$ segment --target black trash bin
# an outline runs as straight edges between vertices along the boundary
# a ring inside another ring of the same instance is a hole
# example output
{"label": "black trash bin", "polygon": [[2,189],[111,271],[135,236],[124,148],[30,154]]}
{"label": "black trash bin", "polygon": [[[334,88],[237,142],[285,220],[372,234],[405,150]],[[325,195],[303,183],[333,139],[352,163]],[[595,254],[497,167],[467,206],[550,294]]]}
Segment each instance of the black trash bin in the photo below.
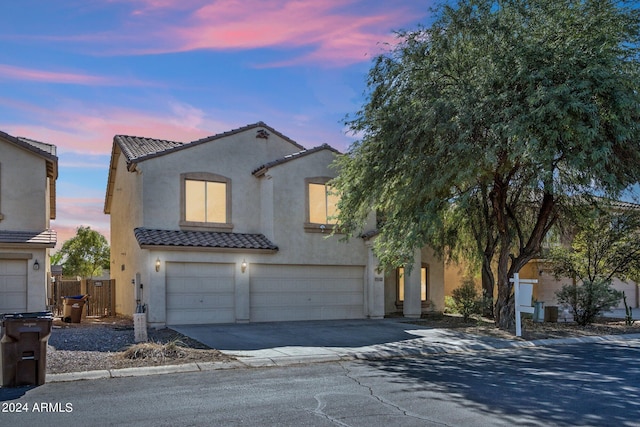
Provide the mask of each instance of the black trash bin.
{"label": "black trash bin", "polygon": [[558,320],[558,307],[556,306],[547,306],[546,308],[545,306],[544,321],[547,322],[551,322],[556,323]]}
{"label": "black trash bin", "polygon": [[0,351],[1,381],[3,387],[14,387],[28,385],[41,385],[45,383],[46,369],[46,356],[47,344],[51,331],[53,316],[51,312],[36,312],[34,313],[26,313],[4,314],[2,318],[2,336],[0,340]]}

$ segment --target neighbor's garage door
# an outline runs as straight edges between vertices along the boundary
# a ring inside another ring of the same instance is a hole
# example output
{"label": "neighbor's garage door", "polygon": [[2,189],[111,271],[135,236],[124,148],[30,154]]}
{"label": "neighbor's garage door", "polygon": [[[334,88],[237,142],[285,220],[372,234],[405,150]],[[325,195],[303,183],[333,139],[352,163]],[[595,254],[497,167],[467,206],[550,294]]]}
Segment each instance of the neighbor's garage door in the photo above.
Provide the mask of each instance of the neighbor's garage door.
{"label": "neighbor's garage door", "polygon": [[26,312],[27,308],[27,260],[0,260],[0,313]]}
{"label": "neighbor's garage door", "polygon": [[171,325],[190,324],[225,323],[235,321],[234,287],[234,264],[194,263],[176,263],[168,262],[166,268],[166,290],[167,324]]}
{"label": "neighbor's garage door", "polygon": [[251,269],[251,321],[314,320],[364,318],[364,268],[360,266],[301,266],[252,264]]}

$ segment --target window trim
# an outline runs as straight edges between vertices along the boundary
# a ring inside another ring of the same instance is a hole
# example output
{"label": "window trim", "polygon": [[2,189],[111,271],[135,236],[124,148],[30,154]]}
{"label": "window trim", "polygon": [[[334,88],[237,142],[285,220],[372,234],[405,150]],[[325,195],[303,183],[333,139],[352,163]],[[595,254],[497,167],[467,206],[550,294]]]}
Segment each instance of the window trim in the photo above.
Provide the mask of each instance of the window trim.
{"label": "window trim", "polygon": [[305,188],[305,217],[304,228],[306,232],[315,233],[330,233],[336,230],[336,224],[322,223],[314,223],[310,222],[310,184],[326,185],[329,181],[333,179],[332,177],[321,176],[319,177],[313,177],[305,178],[304,182]]}
{"label": "window trim", "polygon": [[[233,228],[231,203],[232,182],[230,178],[217,174],[206,172],[189,172],[180,174],[180,218],[179,225],[182,230],[197,230],[230,232]],[[187,180],[223,183],[226,185],[226,222],[222,223],[216,222],[208,222],[186,221],[186,182]]]}
{"label": "window trim", "polygon": [[[422,263],[420,268],[425,270],[425,298],[423,301],[421,298],[421,305],[422,309],[429,308],[429,296],[430,292],[429,285],[429,265],[426,263]],[[400,300],[400,269],[404,269],[404,267],[399,267],[395,269],[396,279],[396,283],[395,304],[397,309],[399,310],[403,309],[404,304],[404,300]]]}

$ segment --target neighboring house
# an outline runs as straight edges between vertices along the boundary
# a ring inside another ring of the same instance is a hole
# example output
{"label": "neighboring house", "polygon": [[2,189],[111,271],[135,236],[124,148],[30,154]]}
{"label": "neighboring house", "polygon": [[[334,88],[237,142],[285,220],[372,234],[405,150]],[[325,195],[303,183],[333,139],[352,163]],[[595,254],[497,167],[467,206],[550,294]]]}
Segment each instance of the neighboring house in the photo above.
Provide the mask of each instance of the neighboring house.
{"label": "neighboring house", "polygon": [[338,236],[331,236],[336,199],[326,184],[337,172],[330,166],[338,152],[326,144],[306,151],[301,145],[261,122],[188,143],[119,135],[114,137],[104,210],[111,218],[111,277],[116,280],[116,313],[130,315],[144,306],[151,326],[186,324],[324,319],[375,318],[399,311],[410,318],[419,316],[422,310],[421,299],[432,301],[431,309],[443,309],[443,263],[435,258],[429,250],[416,251],[414,272],[409,276],[381,273],[371,249],[371,238],[355,238],[343,243]]}
{"label": "neighboring house", "polygon": [[[533,286],[533,299],[543,302],[545,306],[559,306],[556,294],[563,286],[577,283],[574,279],[567,277],[556,278],[553,273],[553,266],[550,260],[544,257],[552,246],[562,245],[567,247],[571,245],[572,235],[560,236],[550,233],[545,239],[541,255],[529,261],[519,272],[520,278],[535,279],[539,282]],[[465,262],[458,264],[447,264],[445,271],[445,295],[451,296],[453,290],[461,285],[468,270]],[[623,281],[614,277],[611,288],[625,292],[627,299],[627,304],[631,307],[640,308],[640,287],[633,281]],[[640,209],[640,205],[622,201],[608,202],[611,209]],[[476,278],[477,289],[481,289],[480,279]],[[625,308],[622,299],[616,308]],[[495,296],[498,290],[493,290]]]}
{"label": "neighboring house", "polygon": [[[545,303],[545,306],[554,306],[558,305],[556,294],[557,291],[561,290],[562,286],[576,283],[572,278],[564,277],[556,279],[553,273],[553,267],[549,260],[543,255],[548,254],[550,248],[557,245],[562,245],[569,246],[573,237],[570,233],[566,236],[557,236],[552,233],[545,239],[541,256],[529,262],[521,271],[521,277],[525,277],[533,278],[538,280],[538,284],[534,286],[534,298]],[[631,307],[640,307],[640,288],[631,280],[624,282],[615,277],[612,282],[612,288],[620,291],[624,291],[627,298],[627,304]],[[609,201],[601,199],[611,211],[626,210],[632,209],[636,210],[640,209],[640,205],[632,203],[620,201]],[[621,300],[616,308],[624,308],[624,302]]]}
{"label": "neighboring house", "polygon": [[58,169],[58,163],[55,146],[21,137],[15,137],[0,131],[0,313],[44,311],[49,304],[48,297],[50,276],[49,251],[56,243],[56,232],[50,229],[50,220],[55,218],[56,210],[55,192]]}

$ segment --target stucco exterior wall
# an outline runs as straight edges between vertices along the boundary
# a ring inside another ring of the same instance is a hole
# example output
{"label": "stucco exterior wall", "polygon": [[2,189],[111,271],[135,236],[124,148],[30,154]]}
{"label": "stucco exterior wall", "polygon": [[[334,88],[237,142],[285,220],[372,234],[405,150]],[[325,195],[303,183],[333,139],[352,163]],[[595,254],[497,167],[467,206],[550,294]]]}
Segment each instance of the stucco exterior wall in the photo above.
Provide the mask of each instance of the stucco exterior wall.
{"label": "stucco exterior wall", "polygon": [[48,193],[48,182],[46,172],[46,160],[15,145],[0,140],[0,213],[3,217],[0,221],[0,230],[27,231],[44,230],[49,226]]}
{"label": "stucco exterior wall", "polygon": [[116,313],[130,315],[134,313],[135,307],[135,289],[131,282],[136,279],[136,273],[147,274],[147,269],[144,263],[144,257],[135,238],[133,231],[135,227],[142,225],[143,210],[142,197],[142,181],[140,173],[127,171],[125,157],[120,154],[115,179],[116,184],[113,193],[111,204],[110,224],[111,228],[111,277],[116,280]]}
{"label": "stucco exterior wall", "polygon": [[[0,139],[0,230],[7,231],[21,231],[40,232],[50,228],[50,191],[46,160],[30,151]],[[45,310],[48,303],[47,286],[49,266],[49,248],[27,243],[0,244],[0,259],[20,259],[26,261],[26,310],[32,312]],[[33,268],[37,261],[38,269]]]}
{"label": "stucco exterior wall", "polygon": [[260,178],[262,182],[273,186],[273,228],[274,232],[273,241],[279,248],[279,252],[273,255],[273,263],[335,265],[367,265],[367,249],[363,240],[357,237],[351,239],[347,242],[340,241],[341,235],[337,234],[331,237],[329,229],[324,233],[312,232],[305,230],[307,196],[305,179],[316,177],[335,177],[335,171],[327,166],[333,161],[335,154],[328,150],[322,150],[302,158],[271,168],[268,173],[271,183],[266,183],[267,177]]}
{"label": "stucco exterior wall", "polygon": [[261,194],[260,181],[250,173],[260,165],[300,150],[275,134],[266,139],[255,138],[255,132],[242,132],[225,138],[198,145],[163,156],[141,162],[138,167],[142,174],[144,192],[142,201],[144,208],[144,227],[163,229],[179,229],[180,211],[180,174],[191,172],[207,172],[231,178],[231,220],[234,226],[232,231],[238,233],[262,233],[261,228],[260,204]]}

